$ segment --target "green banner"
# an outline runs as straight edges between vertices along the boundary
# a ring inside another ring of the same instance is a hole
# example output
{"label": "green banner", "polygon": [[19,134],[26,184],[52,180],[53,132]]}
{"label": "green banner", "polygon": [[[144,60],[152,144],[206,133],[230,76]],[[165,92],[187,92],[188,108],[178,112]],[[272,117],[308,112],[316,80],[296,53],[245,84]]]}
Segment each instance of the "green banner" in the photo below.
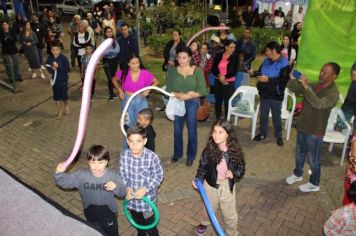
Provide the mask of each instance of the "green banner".
{"label": "green banner", "polygon": [[351,81],[350,74],[350,69],[354,61],[356,61],[356,0],[308,0],[308,7],[304,22],[301,38],[299,41],[299,47],[297,67],[300,71],[307,75],[310,80],[314,81],[318,80],[318,75],[323,64],[330,61],[337,62],[341,67],[341,72],[336,82],[341,93],[345,96],[349,85]]}

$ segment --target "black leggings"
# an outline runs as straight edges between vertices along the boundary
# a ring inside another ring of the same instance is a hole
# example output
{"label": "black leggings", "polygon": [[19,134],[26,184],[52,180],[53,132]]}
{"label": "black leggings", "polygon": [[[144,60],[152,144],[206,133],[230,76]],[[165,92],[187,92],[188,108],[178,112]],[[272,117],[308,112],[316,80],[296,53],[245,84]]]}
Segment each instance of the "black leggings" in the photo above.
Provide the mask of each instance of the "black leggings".
{"label": "black leggings", "polygon": [[[133,218],[137,224],[142,225],[148,225],[154,222],[154,215],[150,216],[149,218],[145,219],[142,212],[138,212],[131,210],[130,211],[130,212]],[[147,234],[150,236],[159,236],[157,226],[154,227],[148,230],[143,230],[137,229],[137,236],[146,236]]]}
{"label": "black leggings", "polygon": [[235,87],[234,82],[229,82],[229,84],[225,85],[224,85],[218,80],[216,80],[215,83],[214,91],[215,95],[215,111],[216,119],[220,119],[222,107],[222,102],[224,102],[224,116],[225,120],[227,118],[228,110],[228,103],[230,98],[233,94],[235,91]]}
{"label": "black leggings", "polygon": [[115,95],[114,94],[113,89],[112,77],[116,75],[115,74],[118,68],[119,62],[117,58],[105,59],[104,57],[103,61],[104,67],[104,71],[106,75],[107,79],[109,94],[111,96]]}

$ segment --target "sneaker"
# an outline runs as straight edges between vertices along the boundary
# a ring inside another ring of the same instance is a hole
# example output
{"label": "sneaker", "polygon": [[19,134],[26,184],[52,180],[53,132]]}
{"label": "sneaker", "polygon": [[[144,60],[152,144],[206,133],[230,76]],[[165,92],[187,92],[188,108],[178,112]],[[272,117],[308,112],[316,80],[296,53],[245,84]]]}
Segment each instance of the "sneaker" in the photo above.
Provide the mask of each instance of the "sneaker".
{"label": "sneaker", "polygon": [[37,75],[36,73],[32,73],[32,77],[31,75],[32,79],[34,79],[38,76]]}
{"label": "sneaker", "polygon": [[314,185],[308,182],[309,183],[304,184],[299,186],[299,190],[303,192],[315,192],[320,190],[319,186]]}
{"label": "sneaker", "polygon": [[109,99],[108,99],[110,102],[114,101],[114,100],[113,96],[109,96]]}
{"label": "sneaker", "polygon": [[282,138],[277,138],[277,145],[279,146],[283,146],[284,144],[284,142]]}
{"label": "sneaker", "polygon": [[30,68],[28,68],[28,71],[31,72],[33,70]]}
{"label": "sneaker", "polygon": [[46,69],[45,66],[41,65],[41,69],[44,70]]}
{"label": "sneaker", "polygon": [[285,179],[286,183],[290,185],[295,183],[296,182],[301,181],[302,179],[302,177],[298,177],[293,174],[293,175],[290,176]]}
{"label": "sneaker", "polygon": [[46,78],[44,74],[42,73],[41,72],[40,76],[43,80],[44,79]]}
{"label": "sneaker", "polygon": [[256,135],[253,139],[253,140],[258,142],[263,140],[267,138],[266,137],[260,133],[261,134]]}
{"label": "sneaker", "polygon": [[118,96],[115,94],[113,94],[113,98],[116,99],[118,99]]}
{"label": "sneaker", "polygon": [[199,224],[196,229],[196,233],[198,236],[202,236],[206,234],[205,233],[207,232],[207,226],[202,224]]}

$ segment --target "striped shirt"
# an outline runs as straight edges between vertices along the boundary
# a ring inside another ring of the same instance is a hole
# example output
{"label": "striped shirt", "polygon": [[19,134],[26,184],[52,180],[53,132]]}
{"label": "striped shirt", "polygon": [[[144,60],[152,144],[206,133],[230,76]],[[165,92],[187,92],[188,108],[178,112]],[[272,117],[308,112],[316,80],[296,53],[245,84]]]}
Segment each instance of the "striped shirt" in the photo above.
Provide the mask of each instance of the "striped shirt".
{"label": "striped shirt", "polygon": [[[132,188],[134,192],[143,187],[147,189],[146,195],[152,202],[156,202],[157,198],[157,190],[163,179],[163,169],[161,165],[160,160],[156,154],[150,150],[145,147],[142,156],[138,158],[133,157],[130,150],[131,149],[127,149],[120,154],[120,170],[122,178],[127,188]],[[148,215],[152,212],[151,207],[142,200],[132,200],[127,203],[127,208],[138,212],[142,212]]]}

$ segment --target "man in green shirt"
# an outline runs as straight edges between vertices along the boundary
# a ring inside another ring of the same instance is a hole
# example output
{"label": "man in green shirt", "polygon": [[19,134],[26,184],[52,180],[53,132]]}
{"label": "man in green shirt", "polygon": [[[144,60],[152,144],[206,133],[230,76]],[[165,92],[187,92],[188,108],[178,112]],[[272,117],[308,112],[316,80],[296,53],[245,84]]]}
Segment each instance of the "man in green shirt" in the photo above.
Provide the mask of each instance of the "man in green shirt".
{"label": "man in green shirt", "polygon": [[287,87],[293,92],[304,95],[303,108],[297,126],[297,139],[295,161],[296,159],[296,164],[293,175],[292,175],[285,179],[289,185],[302,180],[303,168],[306,155],[312,172],[308,183],[299,186],[300,191],[305,192],[310,192],[319,191],[321,164],[321,150],[324,136],[331,109],[337,104],[339,97],[339,92],[334,82],[338,75],[341,67],[335,62],[329,62],[324,65],[321,70],[319,76],[319,81],[315,83],[308,83],[308,78],[304,75],[297,79],[291,75],[291,77]]}

